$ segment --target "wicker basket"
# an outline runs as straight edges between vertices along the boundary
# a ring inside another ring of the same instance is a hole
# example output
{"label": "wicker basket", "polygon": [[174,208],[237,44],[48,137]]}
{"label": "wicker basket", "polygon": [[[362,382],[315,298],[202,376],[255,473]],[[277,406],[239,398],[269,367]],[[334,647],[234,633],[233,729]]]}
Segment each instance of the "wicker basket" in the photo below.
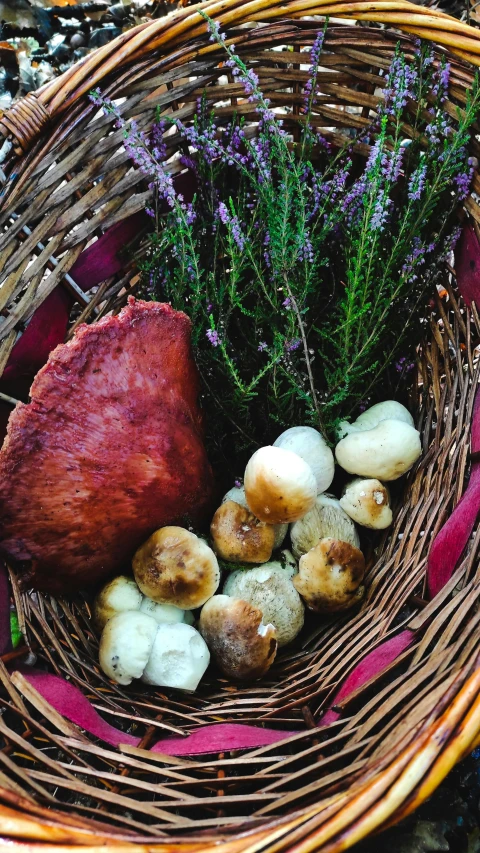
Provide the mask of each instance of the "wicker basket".
{"label": "wicker basket", "polygon": [[[470,423],[479,372],[480,323],[474,304],[467,309],[455,288],[453,270],[445,272],[446,299],[438,296],[429,322],[430,336],[421,351],[415,400],[425,452],[406,485],[403,503],[368,572],[368,593],[360,613],[316,629],[297,649],[281,656],[267,680],[242,688],[213,677],[192,699],[116,687],[97,670],[97,640],[90,625],[88,604],[19,593],[13,572],[10,579],[27,641],[40,662],[83,693],[105,720],[138,735],[139,743],[115,748],[74,726],[72,708],[60,714],[16,668],[25,651],[9,653],[0,662],[0,737],[0,832],[4,848],[38,841],[47,849],[100,848],[201,851],[341,851],[376,830],[402,818],[427,798],[455,763],[474,746],[480,732],[479,527],[447,584],[431,601],[426,600],[425,571],[429,544],[462,496],[469,476]],[[239,110],[254,122],[255,115],[233,79],[226,80],[220,49],[209,41],[204,19],[191,7],[123,34],[14,107],[0,122],[3,145],[0,253],[0,364],[3,371],[19,334],[38,307],[61,285],[76,302],[75,324],[118,310],[138,281],[132,252],[120,272],[105,275],[94,294],[81,288],[71,269],[88,245],[143,209],[150,196],[141,175],[132,169],[110,117],[100,116],[86,95],[96,85],[112,97],[125,97],[120,110],[148,129],[156,110],[177,110],[185,120],[193,114],[197,97],[206,89],[221,122]],[[439,54],[447,50],[452,63],[449,98],[444,107],[455,118],[473,78],[472,65],[480,65],[480,33],[441,13],[396,0],[327,3],[313,0],[212,0],[204,5],[259,74],[263,89],[274,104],[290,107],[287,120],[294,122],[301,106],[309,56],[300,50],[311,46],[321,24],[318,15],[332,15],[325,44],[315,121],[336,144],[368,123],[398,39],[410,55],[415,35],[435,42]],[[158,738],[226,721],[286,730],[283,740],[250,750],[222,752],[203,758],[174,758],[149,749]],[[392,650],[378,674],[336,693],[359,661],[380,646]],[[480,222],[480,209],[472,196],[465,205],[472,223]],[[142,229],[137,220],[129,238],[141,256]],[[316,723],[336,700],[335,722]],[[351,27],[354,18],[369,25]]]}

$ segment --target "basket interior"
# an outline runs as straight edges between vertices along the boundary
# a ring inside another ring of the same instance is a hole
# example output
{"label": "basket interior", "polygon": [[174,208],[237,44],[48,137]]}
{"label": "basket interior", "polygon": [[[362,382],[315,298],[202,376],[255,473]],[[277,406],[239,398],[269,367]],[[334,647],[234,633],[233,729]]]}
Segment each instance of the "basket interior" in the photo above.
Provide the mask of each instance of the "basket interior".
{"label": "basket interior", "polygon": [[[258,683],[236,686],[212,670],[194,696],[148,688],[122,688],[111,683],[98,669],[98,640],[91,626],[89,599],[55,600],[43,594],[19,591],[12,571],[12,583],[28,641],[39,666],[66,678],[79,687],[106,720],[141,738],[140,747],[115,750],[57,721],[45,706],[26,704],[2,668],[0,776],[13,793],[58,810],[95,819],[112,829],[151,839],[175,836],[206,837],[256,826],[323,802],[386,765],[427,718],[440,716],[449,692],[470,669],[479,649],[476,573],[479,533],[475,533],[450,585],[429,604],[425,599],[425,569],[429,543],[463,493],[469,470],[469,426],[479,368],[480,320],[464,307],[456,290],[453,269],[445,268],[444,294],[433,299],[410,401],[422,433],[424,453],[418,466],[398,494],[394,526],[369,549],[366,597],[359,612],[329,621],[310,618],[299,642],[279,655],[268,676]],[[140,173],[132,168],[111,117],[100,115],[86,99],[67,112],[49,140],[37,143],[3,213],[0,247],[4,281],[12,282],[4,311],[2,359],[9,345],[8,331],[27,317],[62,278],[81,251],[107,227],[144,208],[151,196]],[[256,115],[239,85],[226,75],[219,51],[204,38],[168,58],[138,62],[107,80],[104,93],[124,99],[119,106],[125,117],[136,117],[142,130],[150,127],[157,109],[190,119],[203,92],[221,123],[240,111],[255,126]],[[325,45],[313,123],[338,147],[370,125],[396,43],[400,38],[407,55],[414,49],[410,39],[381,29],[330,25]],[[230,33],[241,56],[258,74],[262,89],[273,105],[285,108],[285,123],[296,126],[308,77],[308,52],[322,23],[311,20],[290,21],[254,28],[241,28]],[[188,759],[170,758],[147,750],[159,738],[222,721],[266,725],[293,732],[284,742],[253,750]],[[349,697],[338,722],[318,729],[317,722],[338,686],[359,659],[383,640],[406,628],[417,631],[415,641],[387,672]],[[138,285],[137,263],[144,250],[141,238],[131,249],[121,273],[104,282],[75,308],[72,329],[82,320],[93,321],[119,308]],[[472,75],[459,60],[452,64],[449,111],[462,106]],[[181,171],[177,137],[171,136],[172,172]],[[353,150],[366,157],[370,147],[359,140]],[[25,303],[27,289],[35,295]],[[193,59],[200,46],[207,50]]]}

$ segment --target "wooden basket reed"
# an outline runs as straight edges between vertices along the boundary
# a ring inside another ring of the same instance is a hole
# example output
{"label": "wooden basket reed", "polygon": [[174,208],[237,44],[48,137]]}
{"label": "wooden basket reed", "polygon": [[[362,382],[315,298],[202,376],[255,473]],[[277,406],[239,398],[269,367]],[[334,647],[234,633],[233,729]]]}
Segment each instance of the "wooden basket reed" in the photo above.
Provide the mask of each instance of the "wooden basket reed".
{"label": "wooden basket reed", "polygon": [[[0,847],[30,850],[32,842],[48,850],[101,849],[241,853],[343,851],[364,836],[405,816],[427,798],[455,763],[473,747],[480,735],[479,527],[448,586],[430,602],[425,601],[425,565],[430,542],[463,494],[469,473],[469,427],[479,372],[480,321],[474,305],[467,310],[455,289],[454,270],[445,270],[445,298],[435,297],[428,339],[421,350],[415,400],[425,453],[406,485],[403,503],[369,568],[367,597],[359,613],[319,627],[296,648],[283,654],[265,681],[241,687],[213,677],[192,698],[116,687],[99,672],[88,603],[19,593],[12,573],[13,588],[26,638],[38,661],[82,690],[107,721],[140,735],[140,746],[115,749],[82,732],[51,709],[14,668],[11,653],[0,664]],[[237,83],[226,77],[220,48],[210,42],[198,7],[208,10],[260,77],[262,88],[275,106],[288,107],[286,121],[296,121],[307,76],[308,53],[325,15],[331,16],[322,61],[314,121],[338,145],[370,121],[385,85],[384,76],[399,38],[407,55],[413,53],[413,36],[431,40],[452,62],[449,95],[444,107],[455,119],[480,61],[480,32],[442,14],[401,0],[330,2],[323,0],[213,0],[128,31],[13,107],[0,121],[4,138],[0,214],[0,365],[3,370],[15,341],[36,309],[59,284],[78,300],[76,320],[94,321],[120,306],[138,282],[133,252],[120,273],[101,283],[95,293],[83,292],[68,272],[85,247],[112,225],[145,208],[150,194],[140,173],[133,169],[122,147],[122,133],[88,101],[88,92],[98,85],[108,96],[122,99],[120,111],[148,130],[157,109],[190,118],[203,91],[221,123],[238,110],[254,123],[256,116]],[[157,737],[225,720],[290,729],[296,733],[279,743],[257,749],[188,760],[148,752]],[[385,673],[362,686],[342,704],[340,719],[330,726],[315,726],[320,710],[329,707],[336,688],[365,654],[406,627],[415,632],[414,641]],[[467,215],[480,222],[480,210],[474,195],[466,201]],[[356,150],[366,155],[369,147],[359,143]]]}

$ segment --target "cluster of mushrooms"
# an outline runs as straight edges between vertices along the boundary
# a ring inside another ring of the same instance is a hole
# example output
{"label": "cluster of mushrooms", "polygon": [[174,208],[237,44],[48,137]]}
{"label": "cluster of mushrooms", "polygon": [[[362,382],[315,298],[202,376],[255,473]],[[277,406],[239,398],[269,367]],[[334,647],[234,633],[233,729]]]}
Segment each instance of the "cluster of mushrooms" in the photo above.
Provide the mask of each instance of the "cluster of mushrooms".
{"label": "cluster of mushrooms", "polygon": [[[357,604],[363,596],[365,564],[355,523],[371,529],[386,529],[392,522],[389,490],[383,481],[394,481],[411,468],[421,453],[420,436],[407,409],[393,400],[374,405],[352,423],[342,422],[335,457],[342,469],[357,476],[346,484],[339,500],[326,492],[334,478],[335,460],[331,449],[317,430],[304,426],[289,428],[270,446],[257,449],[246,466],[243,486],[235,486],[226,494],[211,523],[211,545],[185,528],[173,526],[158,529],[138,550],[133,559],[133,577],[121,576],[107,583],[95,600],[94,619],[101,634],[99,658],[102,671],[117,683],[127,685],[139,678],[148,684],[194,691],[208,666],[211,654],[223,674],[236,679],[258,679],[270,668],[278,649],[292,642],[303,627],[305,607],[323,615],[343,611]],[[230,569],[220,595],[221,572],[217,557]],[[292,550],[280,550],[288,534]]]}

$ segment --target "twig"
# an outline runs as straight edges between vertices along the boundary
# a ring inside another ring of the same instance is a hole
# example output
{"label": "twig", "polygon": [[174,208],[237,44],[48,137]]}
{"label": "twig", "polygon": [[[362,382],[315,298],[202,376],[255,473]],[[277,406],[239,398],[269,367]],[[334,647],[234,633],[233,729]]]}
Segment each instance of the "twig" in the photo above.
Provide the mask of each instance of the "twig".
{"label": "twig", "polygon": [[283,275],[284,283],[288,293],[289,298],[296,315],[299,328],[302,339],[306,363],[313,403],[317,416],[321,432],[325,434],[322,417],[320,412],[320,408],[315,388],[313,374],[309,357],[308,346],[304,325],[298,305],[290,287],[287,276],[284,270]]}

